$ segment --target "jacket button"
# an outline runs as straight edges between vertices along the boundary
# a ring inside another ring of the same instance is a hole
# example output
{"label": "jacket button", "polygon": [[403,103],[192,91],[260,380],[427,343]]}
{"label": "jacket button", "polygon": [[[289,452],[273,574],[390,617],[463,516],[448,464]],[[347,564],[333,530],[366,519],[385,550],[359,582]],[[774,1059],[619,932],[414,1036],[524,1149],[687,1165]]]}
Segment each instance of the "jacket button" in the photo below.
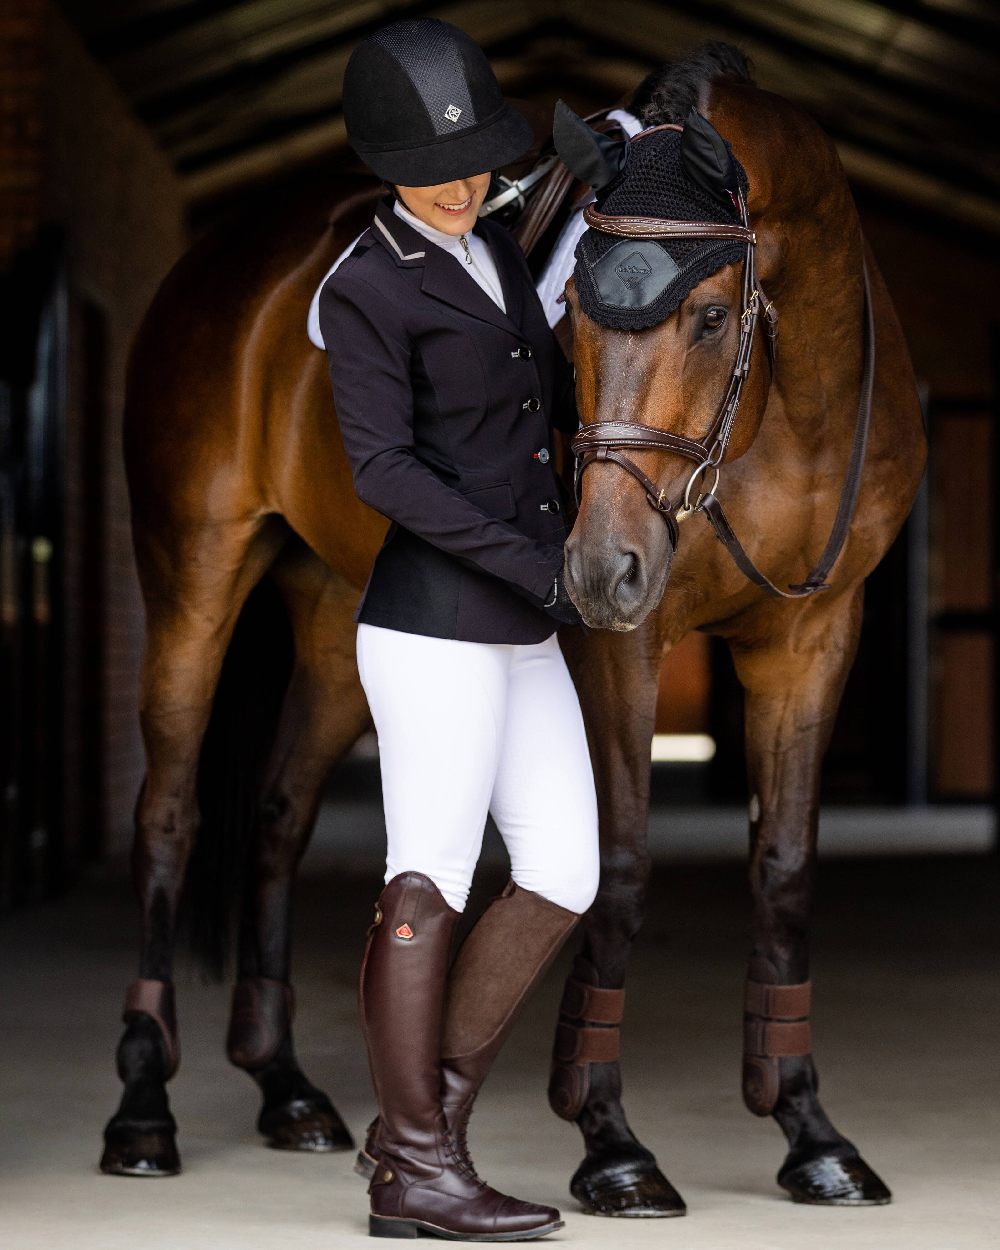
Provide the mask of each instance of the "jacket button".
{"label": "jacket button", "polygon": [[542,464],[547,464],[550,458],[550,454],[547,448],[543,447],[532,454],[532,458],[538,461]]}
{"label": "jacket button", "polygon": [[522,345],[517,349],[511,351],[511,356],[515,358],[530,358],[532,355],[532,349],[528,346]]}
{"label": "jacket button", "polygon": [[539,398],[533,397],[522,403],[522,408],[534,412],[539,410],[541,406],[541,402]]}
{"label": "jacket button", "polygon": [[560,510],[560,504],[558,500],[553,498],[540,505],[540,510],[545,510],[554,513],[558,513]]}

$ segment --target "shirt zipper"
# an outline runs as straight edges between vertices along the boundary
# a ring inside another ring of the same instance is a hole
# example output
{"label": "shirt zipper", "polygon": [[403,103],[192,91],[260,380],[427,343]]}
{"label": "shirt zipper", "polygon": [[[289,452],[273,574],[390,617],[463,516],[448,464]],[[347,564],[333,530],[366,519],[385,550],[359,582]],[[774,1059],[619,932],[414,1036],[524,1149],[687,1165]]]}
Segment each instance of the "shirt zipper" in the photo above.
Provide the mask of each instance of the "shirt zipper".
{"label": "shirt zipper", "polygon": [[[482,276],[487,285],[491,290],[495,289],[493,284],[490,279],[481,266],[475,261],[468,243],[465,234],[460,235],[460,242],[466,253],[466,262],[471,265],[475,265],[475,267]],[[500,299],[495,300],[499,305]]]}

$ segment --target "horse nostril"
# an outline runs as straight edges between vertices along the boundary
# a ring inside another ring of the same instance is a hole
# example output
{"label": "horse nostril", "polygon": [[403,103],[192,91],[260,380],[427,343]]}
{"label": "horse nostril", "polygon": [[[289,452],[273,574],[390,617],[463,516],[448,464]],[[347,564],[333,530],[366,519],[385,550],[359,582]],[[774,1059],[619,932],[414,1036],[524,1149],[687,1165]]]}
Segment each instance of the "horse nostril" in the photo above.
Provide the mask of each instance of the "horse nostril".
{"label": "horse nostril", "polygon": [[614,585],[614,597],[619,598],[625,596],[636,589],[630,584],[639,580],[640,570],[639,560],[634,552],[623,552],[619,565],[621,571]]}
{"label": "horse nostril", "polygon": [[580,571],[579,565],[580,565],[579,555],[576,544],[572,539],[568,539],[564,545],[563,551],[564,557],[564,565],[568,579],[574,582],[578,580]]}

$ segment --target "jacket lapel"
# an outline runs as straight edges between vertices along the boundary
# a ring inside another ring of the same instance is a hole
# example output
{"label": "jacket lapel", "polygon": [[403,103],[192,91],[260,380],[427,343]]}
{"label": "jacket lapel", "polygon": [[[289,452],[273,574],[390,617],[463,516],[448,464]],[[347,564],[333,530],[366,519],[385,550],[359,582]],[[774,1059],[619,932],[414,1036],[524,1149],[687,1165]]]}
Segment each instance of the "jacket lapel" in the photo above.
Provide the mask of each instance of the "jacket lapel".
{"label": "jacket lapel", "polygon": [[457,258],[443,250],[391,210],[391,196],[386,195],[377,202],[372,233],[386,248],[401,267],[422,266],[421,288],[427,294],[461,311],[519,335],[523,305],[523,295],[516,257],[508,250],[518,245],[502,226],[479,219],[473,227],[474,233],[488,244],[495,261],[507,312],[502,311],[470,275],[462,273]]}

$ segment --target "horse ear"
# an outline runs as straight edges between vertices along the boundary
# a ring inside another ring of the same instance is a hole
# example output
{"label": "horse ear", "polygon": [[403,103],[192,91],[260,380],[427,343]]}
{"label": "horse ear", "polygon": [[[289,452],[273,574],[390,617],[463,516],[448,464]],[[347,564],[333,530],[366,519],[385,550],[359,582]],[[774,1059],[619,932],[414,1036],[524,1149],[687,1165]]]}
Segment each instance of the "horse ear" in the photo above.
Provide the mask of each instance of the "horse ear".
{"label": "horse ear", "polygon": [[628,140],[616,140],[595,130],[572,110],[562,99],[557,99],[553,121],[553,139],[558,156],[576,176],[597,191],[606,185],[619,173],[628,156]]}
{"label": "horse ear", "polygon": [[687,116],[682,134],[681,148],[683,165],[689,176],[703,188],[729,206],[737,202],[739,193],[738,177],[733,159],[722,138],[711,123],[693,106]]}

